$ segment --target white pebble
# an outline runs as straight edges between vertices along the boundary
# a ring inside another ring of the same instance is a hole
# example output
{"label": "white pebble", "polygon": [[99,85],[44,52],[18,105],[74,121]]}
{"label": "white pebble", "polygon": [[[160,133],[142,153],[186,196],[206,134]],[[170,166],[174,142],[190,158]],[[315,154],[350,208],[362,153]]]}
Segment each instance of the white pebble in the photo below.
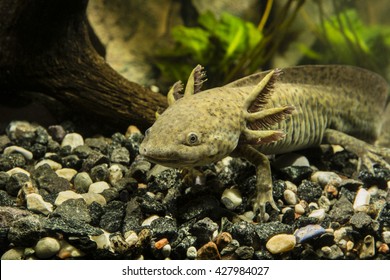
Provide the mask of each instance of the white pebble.
{"label": "white pebble", "polygon": [[27,171],[19,167],[16,167],[12,169],[7,171],[6,173],[10,176],[14,175],[12,174],[21,173],[25,174],[29,177],[30,177],[30,173]]}
{"label": "white pebble", "polygon": [[153,221],[159,218],[159,216],[157,215],[153,215],[151,216],[150,216],[143,221],[141,225],[142,226],[150,226],[152,222]]}
{"label": "white pebble", "polygon": [[43,259],[47,259],[57,254],[59,251],[61,247],[60,243],[57,239],[49,237],[44,237],[38,241],[34,249],[35,249],[35,253],[37,257]]}
{"label": "white pebble", "polygon": [[96,236],[90,236],[91,240],[95,241],[97,245],[97,249],[103,249],[108,250],[113,253],[115,252],[111,245],[110,237],[110,233],[107,232],[103,230],[104,231],[103,234]]}
{"label": "white pebble", "polygon": [[72,151],[76,147],[84,145],[84,140],[82,136],[80,134],[76,133],[70,133],[66,135],[65,136],[62,141],[61,146],[61,147],[70,146]]}
{"label": "white pebble", "polygon": [[139,238],[136,232],[132,231],[128,231],[130,232],[126,232],[124,236],[125,238],[126,243],[130,246],[129,247],[134,245],[138,242]]}
{"label": "white pebble", "polygon": [[295,193],[290,190],[285,190],[283,194],[285,202],[289,205],[293,205],[297,204],[297,198]]}
{"label": "white pebble", "polygon": [[32,152],[31,152],[26,149],[22,147],[16,146],[9,146],[4,149],[3,154],[7,155],[13,153],[19,153],[24,156],[27,160],[31,160],[33,157],[33,156]]}
{"label": "white pebble", "polygon": [[68,181],[72,181],[71,180],[77,173],[78,172],[74,169],[70,168],[63,168],[55,171],[56,174],[60,177],[64,178]]}
{"label": "white pebble", "polygon": [[297,186],[293,183],[289,181],[285,181],[286,186],[286,190],[290,190],[295,193],[297,193]]}
{"label": "white pebble", "polygon": [[311,181],[319,183],[322,187],[323,186],[330,184],[333,185],[337,187],[342,181],[342,180],[340,177],[340,176],[333,172],[327,171],[317,171],[313,173],[311,177]]}
{"label": "white pebble", "polygon": [[322,209],[317,209],[312,211],[309,215],[309,217],[317,218],[319,221],[323,221],[325,217],[325,209],[320,208]]}
{"label": "white pebble", "polygon": [[123,173],[120,167],[116,164],[110,166],[109,171],[109,179],[111,184],[116,182],[123,178]]}
{"label": "white pebble", "polygon": [[99,194],[103,192],[105,190],[110,188],[110,186],[107,182],[103,181],[97,181],[99,182],[92,183],[89,187],[88,192],[91,193],[95,193]]}
{"label": "white pebble", "polygon": [[270,238],[266,244],[266,248],[273,254],[278,254],[290,251],[291,250],[295,247],[296,243],[296,238],[294,235],[288,234],[279,234]]}
{"label": "white pebble", "polygon": [[60,205],[65,201],[69,199],[77,199],[84,198],[79,194],[75,193],[74,191],[69,190],[65,191],[59,192],[57,197],[55,201],[55,205],[58,206]]}
{"label": "white pebble", "polygon": [[237,189],[232,188],[228,189],[225,189],[223,193],[221,198],[221,202],[225,205],[227,209],[232,210],[233,210],[237,207],[242,203],[242,197],[240,191]]}
{"label": "white pebble", "polygon": [[44,159],[40,161],[33,167],[36,169],[41,166],[45,164],[48,164],[52,170],[56,171],[57,170],[61,169],[62,167],[62,165],[61,164],[49,159]]}
{"label": "white pebble", "polygon": [[390,244],[390,231],[383,231],[382,234],[383,242],[388,243],[386,244]]}
{"label": "white pebble", "polygon": [[162,249],[161,251],[162,255],[166,258],[169,257],[172,249],[170,244],[166,244]]}
{"label": "white pebble", "polygon": [[194,246],[190,246],[187,250],[186,255],[188,259],[193,260],[197,257],[197,250]]}
{"label": "white pebble", "polygon": [[319,207],[317,203],[313,202],[309,203],[308,207],[312,209],[318,209]]}
{"label": "white pebble", "polygon": [[33,193],[26,195],[27,209],[33,212],[40,213],[47,215],[53,212],[53,206],[51,203],[44,201],[41,195],[36,193]]}
{"label": "white pebble", "polygon": [[379,190],[377,186],[372,186],[368,189],[368,193],[369,192],[371,196],[375,196],[377,195]]}
{"label": "white pebble", "polygon": [[85,253],[75,247],[64,240],[62,240],[60,241],[61,247],[60,251],[57,254],[58,257],[62,259],[73,258],[75,258],[85,256]]}
{"label": "white pebble", "polygon": [[303,215],[305,212],[305,210],[303,206],[299,203],[300,204],[296,204],[294,208],[295,213],[300,214],[298,215]]}
{"label": "white pebble", "polygon": [[85,201],[88,206],[94,202],[96,202],[102,206],[106,205],[107,204],[106,200],[101,194],[93,193],[85,193],[81,194],[82,197]]}
{"label": "white pebble", "polygon": [[24,257],[24,249],[22,248],[13,248],[7,251],[1,256],[1,260],[22,260]]}
{"label": "white pebble", "polygon": [[370,202],[370,198],[371,196],[369,192],[365,189],[364,188],[360,188],[357,193],[355,198],[353,206],[354,210],[361,210],[362,208],[362,206],[368,206]]}

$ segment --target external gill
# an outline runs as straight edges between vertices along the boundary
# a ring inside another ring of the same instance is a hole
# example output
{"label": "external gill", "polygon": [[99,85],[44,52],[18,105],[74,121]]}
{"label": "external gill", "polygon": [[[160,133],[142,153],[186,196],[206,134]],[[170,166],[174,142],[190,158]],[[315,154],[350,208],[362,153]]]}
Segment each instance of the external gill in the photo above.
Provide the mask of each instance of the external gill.
{"label": "external gill", "polygon": [[294,107],[289,105],[281,107],[266,109],[263,107],[267,104],[272,93],[277,76],[279,76],[281,72],[280,70],[273,70],[265,76],[261,82],[254,88],[244,104],[243,115],[246,122],[246,128],[243,130],[244,142],[253,145],[259,145],[277,141],[283,138],[285,135],[282,131],[276,130],[269,130],[273,125],[282,121],[293,112]]}

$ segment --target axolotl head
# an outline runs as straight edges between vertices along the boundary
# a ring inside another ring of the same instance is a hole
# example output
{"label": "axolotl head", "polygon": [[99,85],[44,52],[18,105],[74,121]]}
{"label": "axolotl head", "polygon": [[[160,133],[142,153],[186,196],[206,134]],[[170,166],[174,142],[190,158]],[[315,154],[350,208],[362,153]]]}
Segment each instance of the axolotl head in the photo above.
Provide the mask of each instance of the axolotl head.
{"label": "axolotl head", "polygon": [[219,95],[207,91],[179,99],[172,104],[164,113],[160,115],[154,124],[146,131],[145,136],[139,150],[141,155],[152,162],[171,167],[188,167],[199,166],[214,162],[219,160],[231,153],[237,145],[240,135],[240,110],[237,105],[232,104]]}

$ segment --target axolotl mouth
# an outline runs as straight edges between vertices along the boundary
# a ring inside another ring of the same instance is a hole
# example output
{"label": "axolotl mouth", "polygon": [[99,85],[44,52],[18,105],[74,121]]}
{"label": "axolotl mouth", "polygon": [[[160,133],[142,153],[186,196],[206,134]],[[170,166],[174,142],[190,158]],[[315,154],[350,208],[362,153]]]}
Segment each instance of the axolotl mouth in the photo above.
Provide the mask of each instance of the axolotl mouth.
{"label": "axolotl mouth", "polygon": [[177,168],[180,167],[191,167],[196,166],[198,165],[198,161],[189,157],[180,154],[176,152],[171,152],[162,154],[154,152],[151,151],[141,146],[139,152],[142,157],[147,160],[154,163],[169,167]]}

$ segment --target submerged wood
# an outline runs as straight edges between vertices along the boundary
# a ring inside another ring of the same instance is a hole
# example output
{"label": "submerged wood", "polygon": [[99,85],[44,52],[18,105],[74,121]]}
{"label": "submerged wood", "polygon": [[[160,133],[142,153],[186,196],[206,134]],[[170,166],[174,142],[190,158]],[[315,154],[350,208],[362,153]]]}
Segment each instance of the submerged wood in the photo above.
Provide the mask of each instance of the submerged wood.
{"label": "submerged wood", "polygon": [[18,92],[40,92],[50,96],[72,107],[122,123],[135,124],[143,128],[148,127],[155,120],[155,112],[166,107],[166,98],[136,83],[128,81],[106,63],[103,58],[99,55],[91,43],[88,32],[86,13],[88,0],[1,0],[0,5],[0,96],[9,91]]}

